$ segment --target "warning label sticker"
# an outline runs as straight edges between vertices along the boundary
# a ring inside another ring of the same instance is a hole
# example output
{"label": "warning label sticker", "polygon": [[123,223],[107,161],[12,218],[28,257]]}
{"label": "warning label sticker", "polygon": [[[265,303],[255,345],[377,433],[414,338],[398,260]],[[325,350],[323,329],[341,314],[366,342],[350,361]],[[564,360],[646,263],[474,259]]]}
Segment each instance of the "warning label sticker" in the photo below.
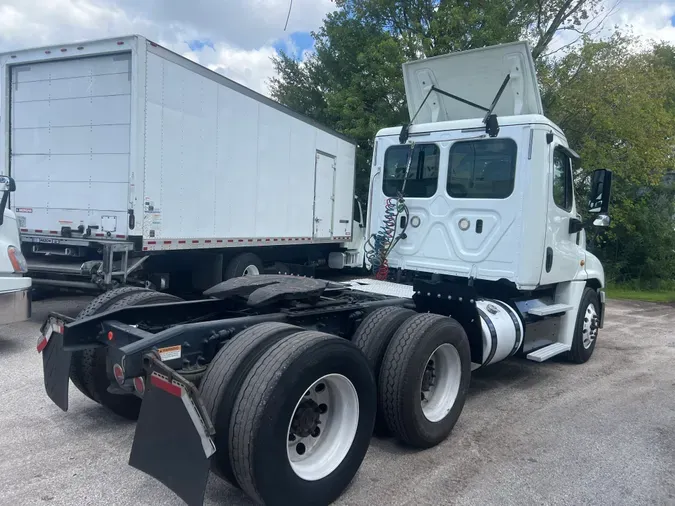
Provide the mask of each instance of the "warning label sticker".
{"label": "warning label sticker", "polygon": [[181,358],[182,354],[180,344],[175,346],[167,347],[158,349],[158,352],[162,361],[167,361]]}

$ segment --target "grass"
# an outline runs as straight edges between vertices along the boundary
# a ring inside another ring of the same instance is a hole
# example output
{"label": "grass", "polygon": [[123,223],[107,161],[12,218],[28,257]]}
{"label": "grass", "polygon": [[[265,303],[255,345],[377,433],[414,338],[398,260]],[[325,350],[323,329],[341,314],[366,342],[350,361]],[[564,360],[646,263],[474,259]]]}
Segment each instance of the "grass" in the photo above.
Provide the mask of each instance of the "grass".
{"label": "grass", "polygon": [[606,291],[608,299],[619,299],[661,303],[671,303],[675,302],[675,290],[657,290],[637,289],[632,287],[616,286],[609,285]]}

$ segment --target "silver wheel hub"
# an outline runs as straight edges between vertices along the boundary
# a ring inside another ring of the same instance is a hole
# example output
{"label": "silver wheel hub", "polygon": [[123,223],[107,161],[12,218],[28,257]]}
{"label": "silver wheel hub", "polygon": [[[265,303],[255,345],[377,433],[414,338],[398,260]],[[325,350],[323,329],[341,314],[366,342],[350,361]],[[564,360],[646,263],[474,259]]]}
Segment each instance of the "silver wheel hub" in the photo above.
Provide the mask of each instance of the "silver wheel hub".
{"label": "silver wheel hub", "polygon": [[251,276],[258,275],[261,273],[260,272],[257,266],[253,265],[249,265],[244,269],[243,274],[245,276]]}
{"label": "silver wheel hub", "polygon": [[445,343],[438,347],[431,355],[422,374],[421,387],[421,405],[424,416],[431,422],[437,422],[446,417],[454,405],[458,395],[461,381],[461,360],[457,350],[453,345]]}
{"label": "silver wheel hub", "polygon": [[308,481],[315,481],[326,477],[336,469],[348,454],[357,431],[359,418],[359,406],[358,395],[355,388],[349,379],[339,374],[330,374],[322,377],[313,383],[297,403],[288,428],[287,454],[291,467],[298,477]]}
{"label": "silver wheel hub", "polygon": [[589,349],[593,343],[597,338],[599,327],[599,319],[598,314],[593,304],[589,304],[586,309],[584,316],[584,320],[582,330],[582,342],[585,349]]}

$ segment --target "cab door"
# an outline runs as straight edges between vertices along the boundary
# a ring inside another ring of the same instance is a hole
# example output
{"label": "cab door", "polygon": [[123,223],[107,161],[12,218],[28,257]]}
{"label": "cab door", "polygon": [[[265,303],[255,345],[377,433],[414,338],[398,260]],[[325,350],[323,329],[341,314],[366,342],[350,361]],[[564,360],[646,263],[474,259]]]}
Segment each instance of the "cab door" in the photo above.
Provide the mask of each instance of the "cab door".
{"label": "cab door", "polygon": [[583,267],[581,263],[585,258],[582,242],[581,232],[570,228],[570,223],[579,219],[576,209],[576,204],[574,196],[572,172],[572,153],[558,138],[550,145],[548,189],[547,224],[543,267],[539,284],[545,285],[576,279]]}

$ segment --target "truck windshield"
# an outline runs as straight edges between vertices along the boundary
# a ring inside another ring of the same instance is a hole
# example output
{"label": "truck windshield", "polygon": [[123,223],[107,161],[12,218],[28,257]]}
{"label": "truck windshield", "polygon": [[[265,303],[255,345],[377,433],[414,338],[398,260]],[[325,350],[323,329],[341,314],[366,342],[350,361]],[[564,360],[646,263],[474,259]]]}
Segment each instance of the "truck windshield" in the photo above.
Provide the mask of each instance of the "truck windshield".
{"label": "truck windshield", "polygon": [[440,150],[436,144],[416,144],[413,149],[407,145],[398,145],[390,147],[385,153],[383,183],[383,193],[389,197],[396,197],[403,188],[403,183],[408,165],[408,157],[412,155],[412,160],[408,174],[406,185],[403,193],[405,197],[420,198],[427,198],[433,196],[436,192],[437,188]]}
{"label": "truck windshield", "polygon": [[484,139],[486,140],[456,142],[450,149],[448,169],[448,181],[447,190],[449,195],[454,198],[478,198],[503,199],[511,195],[514,187],[517,149],[516,143],[510,139]]}

